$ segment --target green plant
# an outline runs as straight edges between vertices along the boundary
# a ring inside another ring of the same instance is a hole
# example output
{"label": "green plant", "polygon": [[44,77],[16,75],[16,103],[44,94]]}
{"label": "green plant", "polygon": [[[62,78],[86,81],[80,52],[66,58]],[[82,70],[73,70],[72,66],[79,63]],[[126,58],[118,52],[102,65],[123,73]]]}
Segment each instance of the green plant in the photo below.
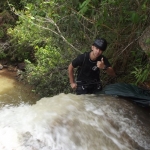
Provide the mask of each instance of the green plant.
{"label": "green plant", "polygon": [[[33,65],[29,60],[26,60],[26,69],[27,69],[26,73],[26,77],[28,81],[28,83],[34,85],[35,89],[35,92],[39,93],[39,95],[44,96],[51,96],[59,93],[62,92],[68,91],[67,84],[68,86],[67,70],[65,66],[66,66],[66,60],[63,59],[58,48],[57,49],[51,46],[45,46],[44,48],[42,47],[37,47],[35,48],[36,50],[35,56],[37,61],[36,64]],[[66,87],[65,89],[63,88]]]}
{"label": "green plant", "polygon": [[3,51],[2,53],[0,48],[0,59],[2,59],[6,58],[7,54],[6,55]]}
{"label": "green plant", "polygon": [[[122,81],[129,82],[133,81],[135,78],[133,74],[138,78],[138,82],[145,81],[147,72],[140,68],[142,63],[141,59],[143,55],[139,47],[138,40],[147,26],[149,26],[150,18],[148,16],[150,12],[150,1],[146,0],[139,1],[131,0],[124,1],[122,0],[105,0],[101,1],[97,0],[50,0],[52,1],[39,0],[35,1],[31,0],[22,1],[21,1],[24,6],[24,9],[20,11],[13,9],[19,17],[19,20],[15,28],[11,28],[8,32],[11,38],[11,44],[13,48],[9,51],[13,56],[30,60],[29,57],[30,52],[34,52],[36,59],[34,63],[30,61],[30,65],[26,69],[30,80],[28,80],[36,85],[36,90],[45,89],[44,93],[52,94],[53,93],[62,92],[66,90],[67,80],[67,70],[65,69],[75,56],[81,52],[88,51],[94,39],[99,36],[107,38],[108,43],[108,47],[105,54],[111,62],[116,72],[122,72],[126,75],[122,79]],[[55,56],[54,49],[58,50],[59,66],[55,60]],[[131,77],[130,71],[132,71],[134,65],[136,68]],[[149,39],[145,42],[149,44]],[[141,77],[140,73],[143,73],[143,77]],[[32,49],[31,51],[27,50],[30,48]],[[61,72],[59,68],[63,68]],[[57,82],[60,81],[60,84]]]}
{"label": "green plant", "polygon": [[150,65],[148,64],[144,67],[140,67],[142,66],[138,67],[140,68],[134,67],[135,70],[130,73],[133,74],[136,79],[136,83],[134,84],[138,85],[136,84],[141,83],[147,80],[147,79],[150,74]]}
{"label": "green plant", "polygon": [[4,37],[5,34],[3,29],[1,27],[0,29],[0,39]]}

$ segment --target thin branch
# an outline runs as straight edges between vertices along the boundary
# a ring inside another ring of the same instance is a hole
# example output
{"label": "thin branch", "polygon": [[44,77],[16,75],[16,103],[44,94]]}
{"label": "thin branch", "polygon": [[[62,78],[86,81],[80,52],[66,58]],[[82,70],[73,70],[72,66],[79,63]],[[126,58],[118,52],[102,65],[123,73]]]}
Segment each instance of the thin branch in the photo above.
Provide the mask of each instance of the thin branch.
{"label": "thin branch", "polygon": [[70,46],[77,51],[77,52],[82,53],[81,51],[76,48],[70,43],[66,40],[66,39],[62,34],[57,24],[50,18],[45,18],[46,20],[56,27],[56,28],[58,32],[58,33],[54,31],[49,29],[50,28],[46,28],[42,26],[39,26],[39,25],[34,23],[34,24],[40,27],[51,31],[57,35],[59,35],[63,40],[64,41]]}
{"label": "thin branch", "polygon": [[141,35],[137,38],[135,39],[126,46],[120,53],[120,54],[117,55],[119,56],[132,44],[140,38],[143,34]]}
{"label": "thin branch", "polygon": [[[56,28],[58,32],[55,31],[49,28],[41,26],[42,25],[37,24],[32,21],[32,25],[33,23],[34,25],[39,27],[40,28],[51,31],[52,33],[56,34],[56,35],[61,37],[63,40],[65,42],[75,50],[80,53],[83,53],[75,47],[69,42],[67,40],[63,35],[60,30],[57,24],[50,18],[45,18],[46,20],[56,27]],[[20,17],[26,20],[28,20],[24,17],[22,16],[24,15],[20,15],[19,12],[18,14],[14,7],[12,8],[9,3],[8,1],[8,5],[10,6],[11,11]],[[37,19],[35,20],[40,21],[41,21],[43,20]]]}

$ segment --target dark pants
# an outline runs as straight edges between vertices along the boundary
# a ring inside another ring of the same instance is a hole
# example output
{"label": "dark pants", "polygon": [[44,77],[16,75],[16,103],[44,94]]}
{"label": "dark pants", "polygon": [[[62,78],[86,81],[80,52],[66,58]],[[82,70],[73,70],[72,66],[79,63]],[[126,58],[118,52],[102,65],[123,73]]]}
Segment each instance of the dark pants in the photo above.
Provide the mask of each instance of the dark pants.
{"label": "dark pants", "polygon": [[77,86],[76,93],[77,95],[86,94],[95,94],[102,90],[102,86],[100,82],[94,83],[83,82],[79,81],[81,82],[77,82]]}

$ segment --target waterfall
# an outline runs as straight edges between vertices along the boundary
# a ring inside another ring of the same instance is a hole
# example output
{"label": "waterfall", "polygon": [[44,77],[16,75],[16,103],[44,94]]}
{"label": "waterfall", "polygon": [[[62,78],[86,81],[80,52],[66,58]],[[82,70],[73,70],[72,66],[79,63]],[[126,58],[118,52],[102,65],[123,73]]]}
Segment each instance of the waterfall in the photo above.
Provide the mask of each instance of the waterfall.
{"label": "waterfall", "polygon": [[111,96],[101,95],[82,95],[66,94],[62,93],[53,97],[46,97],[39,100],[34,104],[25,103],[21,103],[17,106],[8,104],[0,108],[0,150],[138,150],[150,150],[150,122],[145,122],[146,115],[144,119],[142,108],[138,107],[130,102],[120,98]]}

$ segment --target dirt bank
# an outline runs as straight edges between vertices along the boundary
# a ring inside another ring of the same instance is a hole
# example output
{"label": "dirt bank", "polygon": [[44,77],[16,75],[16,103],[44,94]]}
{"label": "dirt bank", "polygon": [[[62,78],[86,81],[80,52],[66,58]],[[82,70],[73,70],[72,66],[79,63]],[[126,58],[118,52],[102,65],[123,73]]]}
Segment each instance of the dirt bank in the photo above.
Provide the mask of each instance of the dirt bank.
{"label": "dirt bank", "polygon": [[10,71],[6,68],[5,68],[1,70],[0,71],[0,76],[3,75],[1,76],[6,76],[7,78],[16,79],[17,79],[17,72],[15,71]]}

